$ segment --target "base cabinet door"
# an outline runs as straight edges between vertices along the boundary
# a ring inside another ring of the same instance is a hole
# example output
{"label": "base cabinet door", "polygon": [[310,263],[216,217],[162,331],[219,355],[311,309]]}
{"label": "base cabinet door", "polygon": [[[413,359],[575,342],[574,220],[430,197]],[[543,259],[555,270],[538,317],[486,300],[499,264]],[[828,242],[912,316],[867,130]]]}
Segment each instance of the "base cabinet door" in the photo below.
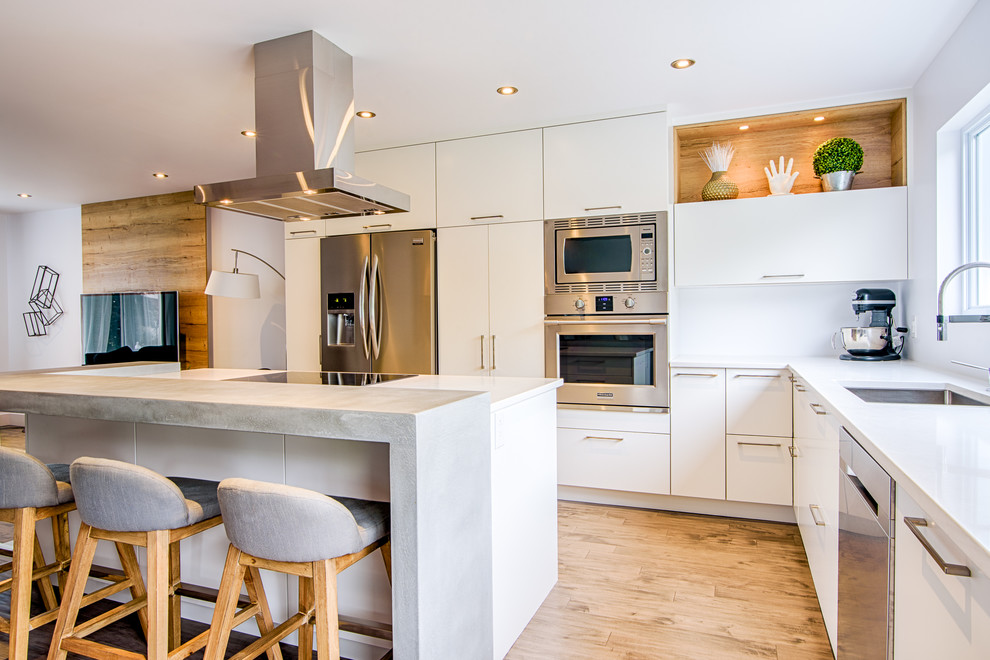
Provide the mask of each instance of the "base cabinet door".
{"label": "base cabinet door", "polygon": [[836,630],[838,614],[838,548],[839,470],[838,465],[839,427],[827,409],[796,381],[794,396],[794,510],[832,649],[836,648]]}
{"label": "base cabinet door", "polygon": [[671,495],[716,499],[725,499],[725,369],[674,368],[671,373]]}
{"label": "base cabinet door", "polygon": [[725,435],[726,464],[726,500],[791,506],[792,502],[792,459],[789,451],[791,439],[771,436]]}
{"label": "base cabinet door", "polygon": [[666,434],[590,429],[558,428],[558,483],[562,485],[657,494],[670,494],[670,463],[669,458],[670,436]]}
{"label": "base cabinet door", "polygon": [[[928,660],[934,658],[951,658],[955,660],[976,660],[990,657],[990,577],[978,569],[930,517],[902,488],[898,487],[896,497],[896,512],[894,586],[894,657],[898,660]],[[914,519],[913,524],[945,562],[967,567],[971,573],[970,577],[946,574],[909,527],[907,518]],[[918,524],[918,519],[928,524]]]}

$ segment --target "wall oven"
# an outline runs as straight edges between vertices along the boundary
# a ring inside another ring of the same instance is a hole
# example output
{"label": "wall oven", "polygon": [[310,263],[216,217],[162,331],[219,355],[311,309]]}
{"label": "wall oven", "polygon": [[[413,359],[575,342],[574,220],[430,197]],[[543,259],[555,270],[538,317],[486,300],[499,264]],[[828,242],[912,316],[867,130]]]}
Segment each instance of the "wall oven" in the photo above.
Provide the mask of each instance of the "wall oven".
{"label": "wall oven", "polygon": [[669,405],[668,313],[667,292],[667,212],[545,221],[545,376],[565,381],[558,391],[558,404],[666,409]]}
{"label": "wall oven", "polygon": [[561,379],[565,382],[558,390],[558,403],[600,406],[623,406],[657,408],[669,408],[667,336],[667,319],[663,316],[615,316],[607,318],[556,317],[546,319],[546,376]]}

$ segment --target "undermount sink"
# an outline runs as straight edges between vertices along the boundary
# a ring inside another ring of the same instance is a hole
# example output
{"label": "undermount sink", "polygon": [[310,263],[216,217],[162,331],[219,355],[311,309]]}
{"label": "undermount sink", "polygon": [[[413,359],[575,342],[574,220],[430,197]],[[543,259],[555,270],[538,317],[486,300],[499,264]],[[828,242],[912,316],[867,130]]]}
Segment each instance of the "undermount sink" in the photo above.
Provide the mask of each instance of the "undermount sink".
{"label": "undermount sink", "polygon": [[874,403],[923,404],[966,406],[986,406],[990,405],[987,401],[977,399],[952,389],[944,388],[911,388],[901,387],[897,388],[859,387],[845,386],[846,389],[864,401]]}

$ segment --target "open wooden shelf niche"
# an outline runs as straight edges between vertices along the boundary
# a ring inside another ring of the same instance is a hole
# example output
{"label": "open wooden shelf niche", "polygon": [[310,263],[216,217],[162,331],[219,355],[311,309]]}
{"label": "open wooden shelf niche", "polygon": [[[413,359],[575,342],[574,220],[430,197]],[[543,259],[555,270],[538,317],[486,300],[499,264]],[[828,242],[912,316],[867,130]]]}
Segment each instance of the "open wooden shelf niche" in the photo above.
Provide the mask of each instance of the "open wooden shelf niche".
{"label": "open wooden shelf niche", "polygon": [[[793,171],[800,172],[791,191],[796,194],[821,192],[821,182],[813,176],[812,157],[818,145],[832,137],[849,137],[860,143],[865,153],[863,169],[854,179],[853,189],[904,186],[907,180],[906,157],[906,99],[892,100],[679,126],[674,128],[676,187],[676,203],[701,202],[701,189],[712,175],[699,154],[714,142],[731,142],[736,149],[726,177],[739,186],[739,198],[761,197],[769,195],[769,187],[763,168],[772,160],[779,165],[779,158],[794,159]],[[750,126],[747,130],[739,130],[744,125]],[[815,122],[815,117],[825,118]]]}

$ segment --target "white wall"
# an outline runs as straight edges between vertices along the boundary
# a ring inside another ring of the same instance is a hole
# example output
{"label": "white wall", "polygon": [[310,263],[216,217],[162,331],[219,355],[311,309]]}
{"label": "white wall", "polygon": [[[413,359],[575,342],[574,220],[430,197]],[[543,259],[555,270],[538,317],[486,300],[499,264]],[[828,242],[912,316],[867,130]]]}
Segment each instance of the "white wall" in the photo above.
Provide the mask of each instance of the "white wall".
{"label": "white wall", "polygon": [[[75,208],[10,216],[4,218],[5,232],[5,260],[6,324],[7,370],[19,370],[78,365],[82,364],[80,309],[82,276],[81,208]],[[60,274],[55,297],[65,314],[47,329],[49,334],[39,337],[27,337],[22,314],[30,309],[28,304],[38,265],[45,265]]]}
{"label": "white wall", "polygon": [[[262,295],[258,300],[211,297],[211,366],[218,368],[259,368],[286,369],[285,334],[285,281],[259,261],[243,254],[238,257],[238,271],[258,274]],[[211,269],[229,271],[233,270],[235,254],[229,250],[233,248],[253,253],[285,274],[284,228],[282,223],[237,212],[210,208],[208,214]]]}
{"label": "white wall", "polygon": [[[977,375],[972,370],[951,366],[949,360],[959,360],[990,366],[990,324],[958,324],[949,326],[947,342],[935,342],[936,293],[940,278],[961,261],[952,227],[958,222],[958,207],[952,200],[958,198],[958,162],[954,157],[945,158],[945,139],[940,153],[937,137],[940,130],[966,118],[957,116],[966,105],[990,84],[990,41],[987,37],[987,28],[990,24],[990,0],[979,0],[963,23],[936,57],[913,89],[913,104],[909,109],[911,152],[909,156],[909,214],[910,280],[905,287],[905,301],[910,314],[919,318],[919,337],[911,343],[910,357],[937,367],[950,368],[969,375]],[[946,313],[958,313],[958,307],[946,307]],[[958,279],[951,287],[960,287]]]}
{"label": "white wall", "polygon": [[[6,234],[7,220],[6,216],[0,215],[0,309],[4,312],[6,317],[9,318],[9,312],[7,304],[8,296],[7,270],[9,262],[7,254],[7,241]],[[9,370],[8,361],[8,323],[0,321],[0,372]]]}

